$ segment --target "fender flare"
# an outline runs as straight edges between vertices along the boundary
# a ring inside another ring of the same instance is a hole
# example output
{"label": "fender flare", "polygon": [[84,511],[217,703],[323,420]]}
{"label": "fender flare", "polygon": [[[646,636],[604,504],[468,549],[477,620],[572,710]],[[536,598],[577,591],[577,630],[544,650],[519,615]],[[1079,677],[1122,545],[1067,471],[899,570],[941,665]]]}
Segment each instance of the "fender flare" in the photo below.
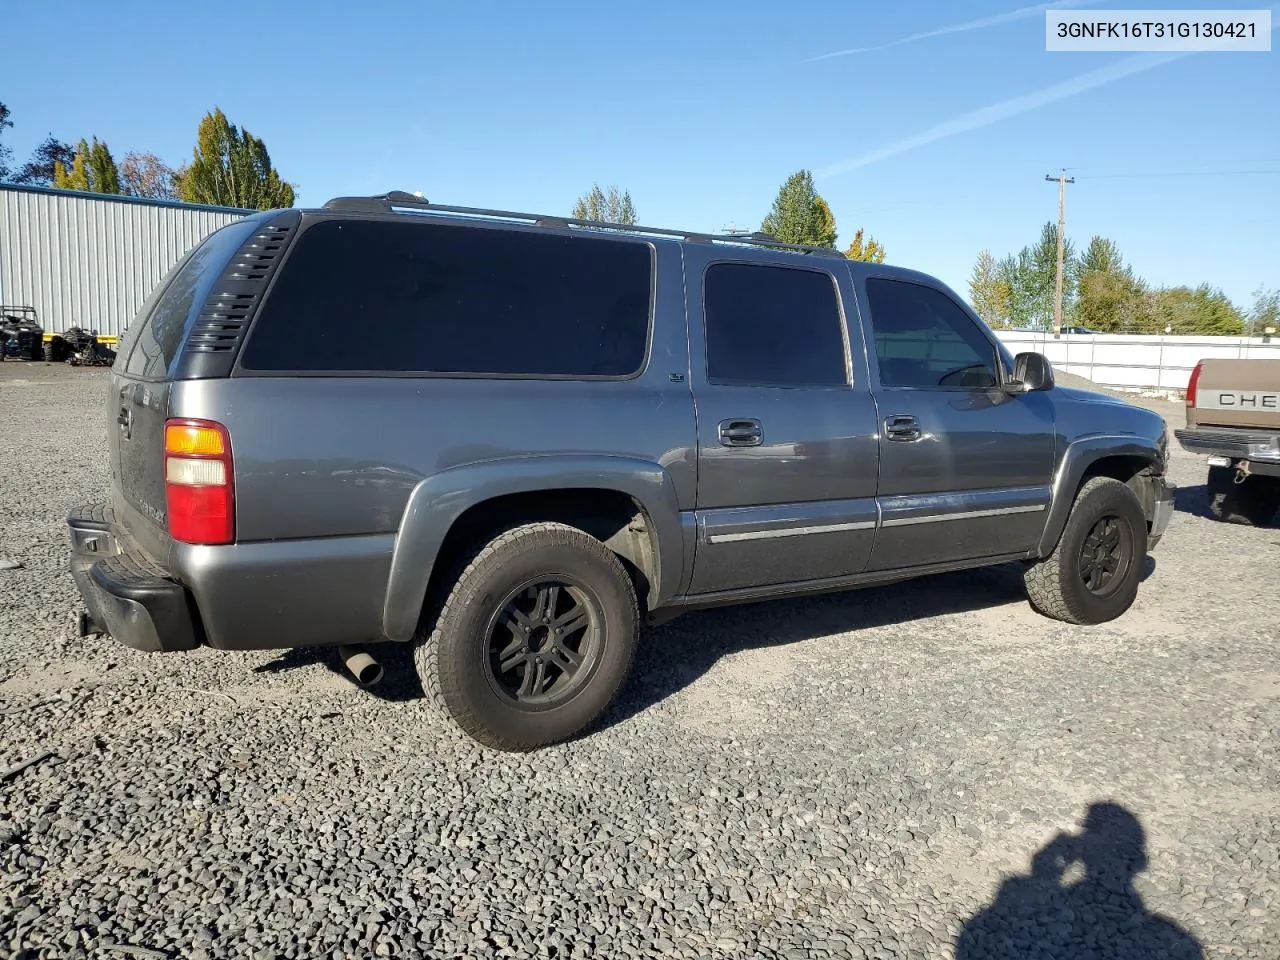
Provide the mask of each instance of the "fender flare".
{"label": "fender flare", "polygon": [[411,491],[395,541],[383,614],[383,631],[391,640],[408,641],[416,632],[428,586],[439,552],[452,525],[467,510],[490,499],[513,494],[581,488],[606,489],[628,495],[640,505],[651,523],[655,549],[654,604],[659,605],[676,594],[685,563],[680,511],[673,480],[661,464],[632,457],[589,455],[550,455],[485,461],[452,468],[420,480]]}
{"label": "fender flare", "polygon": [[1050,505],[1045,527],[1035,553],[1036,557],[1047,557],[1053,552],[1063,532],[1078,489],[1083,476],[1092,465],[1104,459],[1118,456],[1143,458],[1163,470],[1163,463],[1157,442],[1138,435],[1127,434],[1123,435],[1098,435],[1081,438],[1068,444],[1053,480]]}

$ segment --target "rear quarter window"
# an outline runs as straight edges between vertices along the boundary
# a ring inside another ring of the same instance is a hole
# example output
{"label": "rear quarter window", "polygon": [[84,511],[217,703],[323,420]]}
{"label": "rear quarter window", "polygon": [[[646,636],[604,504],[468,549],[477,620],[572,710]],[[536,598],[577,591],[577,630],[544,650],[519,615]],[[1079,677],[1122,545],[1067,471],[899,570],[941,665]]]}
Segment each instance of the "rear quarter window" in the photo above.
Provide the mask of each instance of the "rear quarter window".
{"label": "rear quarter window", "polygon": [[128,375],[150,379],[166,377],[186,337],[194,306],[203,301],[228,261],[255,229],[257,221],[241,220],[223,227],[210,234],[182,260],[157,287],[135,321],[139,328],[131,336],[132,343],[124,371]]}
{"label": "rear quarter window", "polygon": [[622,378],[638,374],[646,359],[650,326],[653,253],[647,242],[596,237],[410,222],[334,220],[317,222],[299,236],[253,326],[240,361],[247,371],[304,372],[413,372],[446,375],[501,375],[531,377]]}

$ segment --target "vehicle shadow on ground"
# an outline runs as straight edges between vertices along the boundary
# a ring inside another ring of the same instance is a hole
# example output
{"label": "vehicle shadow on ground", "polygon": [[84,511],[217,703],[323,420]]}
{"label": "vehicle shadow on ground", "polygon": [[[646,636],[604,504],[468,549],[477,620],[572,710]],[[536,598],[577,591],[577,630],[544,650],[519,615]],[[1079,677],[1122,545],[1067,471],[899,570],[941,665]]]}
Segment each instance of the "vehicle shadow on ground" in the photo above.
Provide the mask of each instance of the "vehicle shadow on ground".
{"label": "vehicle shadow on ground", "polygon": [[[670,623],[643,633],[631,679],[620,697],[599,722],[601,728],[621,723],[696,682],[724,656],[744,650],[781,646],[846,632],[901,624],[936,616],[977,611],[1011,603],[1028,604],[1020,564],[1007,564],[995,567],[926,576],[894,584],[818,596],[791,598],[688,613]],[[1141,579],[1148,579],[1155,570],[1155,558],[1147,556]]]}
{"label": "vehicle shadow on ground", "polygon": [[1203,484],[1195,486],[1180,487],[1175,491],[1174,502],[1174,510],[1205,519],[1211,519],[1207,486]]}
{"label": "vehicle shadow on ground", "polygon": [[1205,956],[1200,942],[1171,919],[1148,911],[1132,881],[1148,866],[1145,832],[1137,816],[1119,804],[1100,802],[1089,806],[1080,833],[1060,833],[1031,857],[1029,873],[1005,879],[992,903],[967,920],[955,942],[955,960],[986,960],[1032,956],[1044,959],[1091,957],[1119,960],[1160,957],[1169,960],[1199,960]]}
{"label": "vehicle shadow on ground", "polygon": [[381,683],[365,688],[360,688],[345,667],[336,647],[306,647],[289,649],[274,659],[253,668],[254,672],[273,674],[320,665],[350,681],[353,686],[379,699],[392,702],[406,702],[420,699],[426,696],[413,661],[412,644],[387,642],[379,644],[368,644],[365,648],[386,670]]}
{"label": "vehicle shadow on ground", "polygon": [[[1179,487],[1175,493],[1174,505],[1176,510],[1203,519],[1213,519],[1209,506],[1209,497],[1207,485],[1202,484],[1188,487]],[[1269,521],[1261,527],[1265,529],[1280,527],[1280,510]]]}
{"label": "vehicle shadow on ground", "polygon": [[[673,622],[643,631],[632,676],[619,698],[600,721],[597,730],[621,723],[685,688],[707,673],[722,656],[743,650],[783,645],[849,631],[897,624],[939,615],[976,611],[1014,602],[1027,603],[1020,564],[1008,564],[996,567],[927,576],[890,585],[818,596],[790,598],[711,610],[693,611]],[[365,647],[385,667],[385,677],[380,683],[363,689],[368,695],[390,702],[408,702],[426,696],[413,661],[413,644],[388,642]],[[254,672],[270,674],[321,666],[355,684],[335,647],[303,647],[285,650],[277,657],[253,668]],[[1154,557],[1146,557],[1142,579],[1150,577],[1156,567]]]}

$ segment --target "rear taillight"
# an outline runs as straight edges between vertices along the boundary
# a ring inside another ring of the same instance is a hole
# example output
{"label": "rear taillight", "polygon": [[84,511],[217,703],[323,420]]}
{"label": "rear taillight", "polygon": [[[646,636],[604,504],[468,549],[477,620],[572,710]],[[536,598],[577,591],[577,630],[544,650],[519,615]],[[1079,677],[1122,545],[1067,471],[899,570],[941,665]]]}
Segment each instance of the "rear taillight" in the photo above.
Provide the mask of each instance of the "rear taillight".
{"label": "rear taillight", "polygon": [[223,425],[214,421],[193,419],[171,419],[166,421],[164,431],[164,471],[169,534],[176,540],[187,543],[209,545],[228,544],[234,541],[234,482],[229,434]]}
{"label": "rear taillight", "polygon": [[1186,393],[1186,402],[1188,406],[1195,406],[1196,402],[1197,388],[1203,365],[1203,361],[1197,363],[1192,372],[1189,381]]}

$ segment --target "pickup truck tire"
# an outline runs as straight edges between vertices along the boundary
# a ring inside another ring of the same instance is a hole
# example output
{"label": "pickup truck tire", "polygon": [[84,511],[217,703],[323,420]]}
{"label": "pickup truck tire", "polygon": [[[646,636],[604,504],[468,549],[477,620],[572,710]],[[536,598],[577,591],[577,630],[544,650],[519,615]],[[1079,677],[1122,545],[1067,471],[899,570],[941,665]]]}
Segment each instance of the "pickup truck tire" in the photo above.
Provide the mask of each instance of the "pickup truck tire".
{"label": "pickup truck tire", "polygon": [[1145,514],[1137,497],[1126,484],[1108,477],[1094,477],[1080,488],[1059,541],[1052,554],[1028,567],[1023,576],[1032,607],[1047,617],[1074,624],[1097,624],[1118,618],[1133,604],[1147,551],[1147,527]]}
{"label": "pickup truck tire", "polygon": [[1234,482],[1236,471],[1234,467],[1210,467],[1207,482],[1208,506],[1213,518],[1222,522],[1260,526],[1265,525],[1271,521],[1280,505],[1280,479],[1255,475],[1248,476],[1243,483],[1238,484]]}
{"label": "pickup truck tire", "polygon": [[619,559],[599,541],[575,527],[543,521],[506,530],[474,553],[454,581],[427,638],[414,652],[426,694],[468,735],[485,746],[508,751],[526,751],[567,739],[591,725],[613,700],[631,672],[639,629],[638,605],[633,583]]}

